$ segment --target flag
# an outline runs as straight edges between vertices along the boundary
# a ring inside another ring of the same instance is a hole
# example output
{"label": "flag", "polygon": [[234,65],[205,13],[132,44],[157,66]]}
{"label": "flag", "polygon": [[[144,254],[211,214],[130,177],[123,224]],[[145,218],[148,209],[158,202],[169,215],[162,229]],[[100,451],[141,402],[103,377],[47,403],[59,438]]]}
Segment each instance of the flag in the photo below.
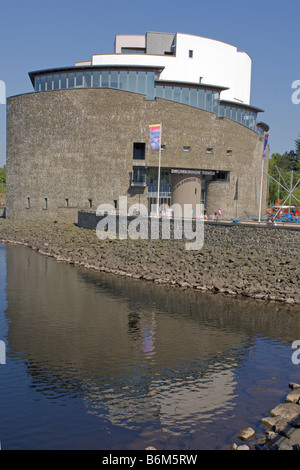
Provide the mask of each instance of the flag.
{"label": "flag", "polygon": [[264,149],[263,156],[264,158],[267,154],[267,150],[269,135],[268,133],[265,133],[264,145]]}
{"label": "flag", "polygon": [[150,140],[150,149],[153,150],[160,150],[161,144],[161,125],[159,124],[155,124],[157,125],[153,125],[149,126]]}

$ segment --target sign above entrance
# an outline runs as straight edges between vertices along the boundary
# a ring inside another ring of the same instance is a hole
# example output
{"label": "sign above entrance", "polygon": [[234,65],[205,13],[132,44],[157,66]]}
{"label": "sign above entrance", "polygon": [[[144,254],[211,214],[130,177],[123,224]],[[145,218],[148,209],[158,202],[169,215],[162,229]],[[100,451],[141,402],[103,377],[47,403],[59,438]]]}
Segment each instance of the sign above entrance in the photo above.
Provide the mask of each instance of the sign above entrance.
{"label": "sign above entrance", "polygon": [[201,173],[201,171],[195,170],[190,170],[176,169],[172,169],[171,172],[171,174],[188,174],[197,175],[195,174],[200,175]]}
{"label": "sign above entrance", "polygon": [[213,176],[217,173],[215,171],[203,170],[198,170],[180,169],[171,169],[171,174],[180,174],[197,175],[201,175],[201,174],[205,176]]}

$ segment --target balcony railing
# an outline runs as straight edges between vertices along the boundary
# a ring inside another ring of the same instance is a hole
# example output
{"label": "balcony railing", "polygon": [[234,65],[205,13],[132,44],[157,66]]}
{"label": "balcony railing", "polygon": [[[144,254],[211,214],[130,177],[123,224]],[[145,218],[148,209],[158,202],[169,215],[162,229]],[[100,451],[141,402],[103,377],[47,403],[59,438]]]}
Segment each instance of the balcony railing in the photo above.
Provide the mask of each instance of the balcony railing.
{"label": "balcony railing", "polygon": [[131,187],[146,187],[147,185],[146,175],[138,175],[131,173],[130,176],[130,183]]}
{"label": "balcony railing", "polygon": [[[160,184],[160,198],[170,198],[171,196],[171,185],[169,184]],[[158,193],[158,184],[148,184],[148,198],[153,198],[157,197]]]}

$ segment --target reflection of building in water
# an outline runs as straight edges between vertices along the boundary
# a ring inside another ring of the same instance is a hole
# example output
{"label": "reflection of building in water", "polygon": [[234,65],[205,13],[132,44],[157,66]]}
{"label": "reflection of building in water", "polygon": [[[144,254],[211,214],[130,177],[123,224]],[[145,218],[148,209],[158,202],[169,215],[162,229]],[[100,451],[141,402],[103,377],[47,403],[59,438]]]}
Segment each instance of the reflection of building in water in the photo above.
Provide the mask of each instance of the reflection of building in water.
{"label": "reflection of building in water", "polygon": [[[7,318],[9,322],[8,342],[10,352],[25,359],[33,384],[38,390],[55,398],[62,395],[83,397],[87,407],[111,422],[129,426],[149,420],[160,421],[165,426],[172,423],[177,424],[191,418],[193,407],[198,416],[209,416],[216,409],[230,407],[234,391],[234,367],[248,353],[244,347],[252,333],[271,334],[272,325],[278,324],[277,318],[272,323],[269,311],[264,324],[263,305],[259,317],[255,316],[256,304],[241,303],[220,297],[199,295],[195,298],[192,293],[181,292],[93,273],[61,264],[33,252],[26,248],[7,246]],[[128,320],[134,313],[139,318],[133,329],[129,329]],[[289,332],[288,325],[285,321],[282,334]]]}

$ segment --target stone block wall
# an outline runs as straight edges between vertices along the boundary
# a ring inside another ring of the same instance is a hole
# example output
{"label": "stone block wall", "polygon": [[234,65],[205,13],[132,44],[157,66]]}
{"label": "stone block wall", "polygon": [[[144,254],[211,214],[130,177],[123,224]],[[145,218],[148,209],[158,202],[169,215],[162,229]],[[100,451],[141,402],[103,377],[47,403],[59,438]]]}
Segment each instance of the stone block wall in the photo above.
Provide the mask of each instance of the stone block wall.
{"label": "stone block wall", "polygon": [[[154,123],[162,122],[162,144],[166,146],[162,156],[162,168],[223,170],[231,173],[229,182],[213,182],[209,184],[207,196],[207,212],[213,212],[221,208],[224,218],[247,215],[258,215],[258,210],[263,140],[253,131],[233,121],[226,119],[217,119],[214,114],[182,104],[158,98],[152,101],[139,94],[109,89],[75,89],[33,93],[12,97],[7,100],[7,218],[15,218],[56,220],[65,216],[71,217],[80,209],[97,208],[101,203],[118,204],[119,196],[127,196],[129,206],[135,203],[147,205],[147,188],[131,188],[130,175],[134,163],[152,167],[158,167],[158,152],[150,151],[149,144],[148,126]],[[145,161],[133,161],[133,142],[144,142],[146,146]],[[237,178],[239,181],[239,196],[237,214],[234,199]],[[189,151],[184,151],[183,146],[189,147]],[[214,149],[211,153],[207,153],[208,148]],[[265,200],[265,183],[263,202]]]}

